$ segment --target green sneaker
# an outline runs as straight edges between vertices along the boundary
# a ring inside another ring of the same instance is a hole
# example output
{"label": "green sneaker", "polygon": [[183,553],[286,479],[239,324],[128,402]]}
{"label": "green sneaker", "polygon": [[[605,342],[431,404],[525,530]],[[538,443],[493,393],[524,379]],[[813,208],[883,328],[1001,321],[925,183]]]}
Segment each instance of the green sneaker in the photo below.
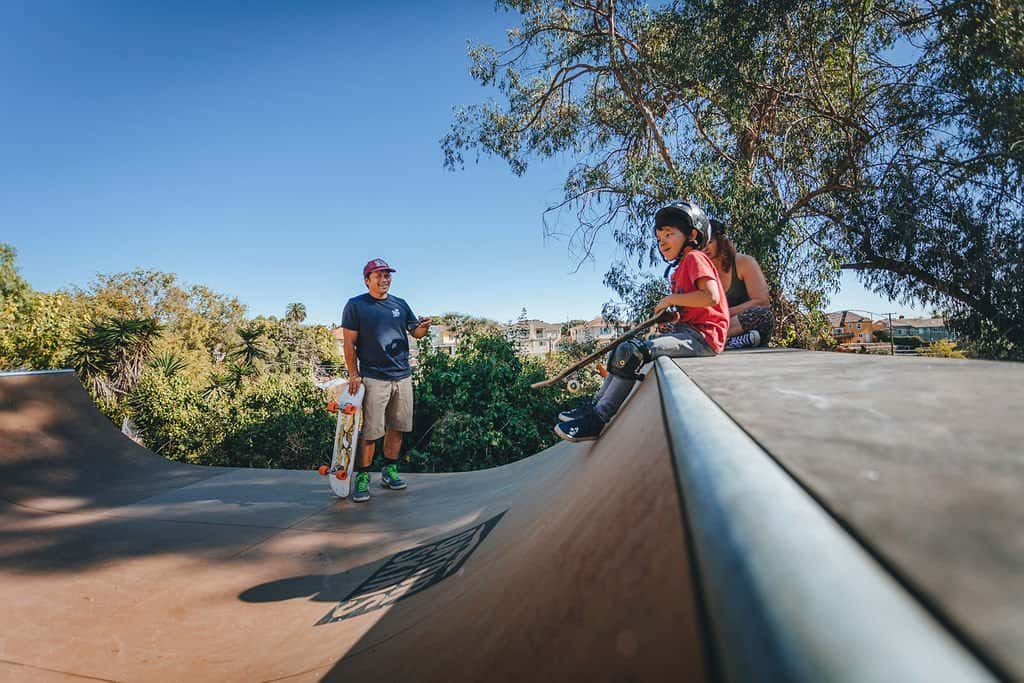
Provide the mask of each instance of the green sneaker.
{"label": "green sneaker", "polygon": [[405,489],[407,485],[399,476],[398,471],[397,464],[393,463],[387,463],[383,468],[381,474],[381,486],[395,490]]}
{"label": "green sneaker", "polygon": [[358,472],[356,474],[353,489],[350,495],[351,502],[367,502],[370,498],[369,490],[370,480],[370,472]]}

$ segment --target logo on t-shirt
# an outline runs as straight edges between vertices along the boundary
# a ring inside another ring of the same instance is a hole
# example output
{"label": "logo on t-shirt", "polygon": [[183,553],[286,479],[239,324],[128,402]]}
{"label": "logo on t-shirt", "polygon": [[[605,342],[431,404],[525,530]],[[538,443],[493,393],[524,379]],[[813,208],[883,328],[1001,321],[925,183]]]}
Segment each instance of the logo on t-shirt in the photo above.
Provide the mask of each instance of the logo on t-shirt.
{"label": "logo on t-shirt", "polygon": [[400,310],[398,309],[392,309],[392,316],[397,319],[400,315]]}

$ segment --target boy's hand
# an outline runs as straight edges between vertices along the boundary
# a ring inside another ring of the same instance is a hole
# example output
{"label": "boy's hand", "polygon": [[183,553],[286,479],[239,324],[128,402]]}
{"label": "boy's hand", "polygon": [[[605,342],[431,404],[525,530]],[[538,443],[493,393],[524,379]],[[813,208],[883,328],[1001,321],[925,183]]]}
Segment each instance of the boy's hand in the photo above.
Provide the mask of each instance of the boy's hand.
{"label": "boy's hand", "polygon": [[679,313],[670,302],[671,295],[663,298],[655,305],[654,311],[656,315],[662,315],[663,320],[666,322],[677,322],[679,318]]}
{"label": "boy's hand", "polygon": [[671,333],[674,329],[674,324],[680,321],[681,313],[673,306],[671,306],[661,312],[661,319],[657,327],[658,331],[661,333]]}
{"label": "boy's hand", "polygon": [[419,317],[419,323],[416,329],[425,328],[429,328],[432,323],[432,319],[429,317]]}
{"label": "boy's hand", "polygon": [[349,378],[348,387],[348,391],[350,395],[355,395],[358,391],[361,384],[361,377],[358,376]]}

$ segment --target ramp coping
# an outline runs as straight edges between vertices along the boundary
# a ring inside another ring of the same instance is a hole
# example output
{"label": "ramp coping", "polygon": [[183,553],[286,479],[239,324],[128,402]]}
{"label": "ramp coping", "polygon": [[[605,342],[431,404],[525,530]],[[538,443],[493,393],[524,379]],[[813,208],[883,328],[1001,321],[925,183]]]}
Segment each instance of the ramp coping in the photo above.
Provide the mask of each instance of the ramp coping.
{"label": "ramp coping", "polygon": [[0,371],[0,377],[9,376],[37,375],[50,374],[59,374],[74,373],[75,371],[71,369],[56,369],[54,370],[17,371]]}
{"label": "ramp coping", "polygon": [[709,398],[670,358],[656,359],[663,412],[704,607],[715,668],[725,681],[827,681],[993,681],[997,678],[918,603],[900,584]]}

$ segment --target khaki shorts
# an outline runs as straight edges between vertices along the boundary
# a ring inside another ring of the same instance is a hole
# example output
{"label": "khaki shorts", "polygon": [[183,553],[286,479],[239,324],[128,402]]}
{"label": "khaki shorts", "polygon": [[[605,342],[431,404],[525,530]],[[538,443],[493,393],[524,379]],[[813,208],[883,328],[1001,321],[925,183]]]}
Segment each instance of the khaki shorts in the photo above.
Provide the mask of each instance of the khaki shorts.
{"label": "khaki shorts", "polygon": [[397,381],[381,380],[364,377],[365,393],[363,401],[364,420],[361,440],[373,441],[384,436],[386,431],[411,432],[413,425],[413,391],[412,378],[408,377]]}

